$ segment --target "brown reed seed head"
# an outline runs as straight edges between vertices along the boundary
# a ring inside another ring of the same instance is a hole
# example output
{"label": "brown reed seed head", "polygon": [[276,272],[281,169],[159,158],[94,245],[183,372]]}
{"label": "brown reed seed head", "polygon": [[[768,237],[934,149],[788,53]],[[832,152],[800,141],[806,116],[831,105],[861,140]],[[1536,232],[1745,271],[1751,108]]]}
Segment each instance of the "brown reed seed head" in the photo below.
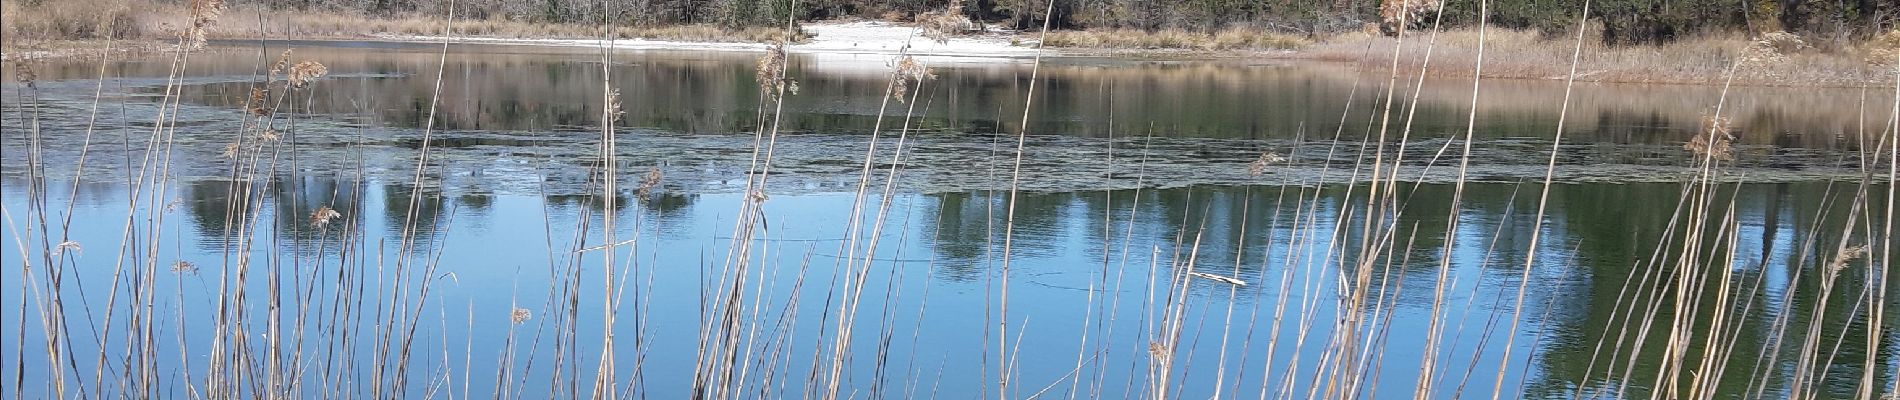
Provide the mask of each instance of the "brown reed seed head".
{"label": "brown reed seed head", "polygon": [[289,60],[293,50],[291,49],[287,49],[281,53],[279,58],[273,63],[269,71],[273,80],[276,75],[284,72],[289,66]]}
{"label": "brown reed seed head", "polygon": [[757,64],[755,72],[755,80],[762,92],[771,92],[776,84],[779,77],[779,72],[783,65],[785,56],[781,45],[773,45],[768,48],[767,54],[761,57]]}
{"label": "brown reed seed head", "polygon": [[310,218],[312,226],[319,229],[325,229],[334,219],[342,217],[340,213],[326,206],[322,206],[312,212]]}
{"label": "brown reed seed head", "polygon": [[302,88],[306,86],[317,79],[327,75],[328,71],[324,65],[316,61],[305,61],[292,66],[289,71],[288,80],[292,88]]}
{"label": "brown reed seed head", "polygon": [[1700,157],[1708,157],[1716,160],[1727,161],[1733,159],[1733,128],[1728,119],[1720,116],[1709,115],[1702,118],[1700,128],[1695,135],[1682,147]]}
{"label": "brown reed seed head", "polygon": [[755,71],[755,78],[760,88],[761,92],[773,99],[778,99],[780,91],[796,95],[798,91],[798,86],[797,82],[784,76],[787,58],[784,43],[775,43],[769,47],[766,55],[761,58]]}
{"label": "brown reed seed head", "polygon": [[1829,264],[1827,272],[1832,276],[1837,274],[1846,269],[1847,265],[1853,261],[1865,255],[1867,248],[1865,244],[1845,247]]}
{"label": "brown reed seed head", "polygon": [[532,315],[531,311],[524,308],[516,307],[511,309],[510,319],[513,324],[519,325],[531,319]]}
{"label": "brown reed seed head", "polygon": [[273,110],[267,106],[269,97],[269,91],[268,87],[260,85],[252,88],[248,107],[250,112],[257,116],[266,116],[272,113]]}
{"label": "brown reed seed head", "polygon": [[658,167],[654,167],[644,175],[636,193],[639,198],[644,199],[649,198],[652,190],[660,185],[663,177],[663,173]]}
{"label": "brown reed seed head", "polygon": [[607,105],[609,113],[609,124],[619,122],[624,113],[620,99],[620,90],[616,88],[609,91],[607,95]]}
{"label": "brown reed seed head", "polygon": [[191,25],[182,34],[182,38],[185,42],[185,50],[198,50],[204,47],[206,39],[206,33],[217,21],[225,7],[223,0],[192,0],[190,9]]}
{"label": "brown reed seed head", "polygon": [[906,101],[910,90],[909,86],[913,80],[919,84],[923,81],[935,79],[936,75],[912,56],[906,55],[899,58],[893,66],[896,77],[891,93],[895,100],[901,103]]}

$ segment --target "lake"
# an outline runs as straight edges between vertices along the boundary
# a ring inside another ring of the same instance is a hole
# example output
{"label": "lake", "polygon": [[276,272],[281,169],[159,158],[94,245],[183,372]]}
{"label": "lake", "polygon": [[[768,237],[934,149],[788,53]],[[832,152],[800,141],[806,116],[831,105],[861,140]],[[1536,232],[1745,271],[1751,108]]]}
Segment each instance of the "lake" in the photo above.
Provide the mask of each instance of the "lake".
{"label": "lake", "polygon": [[[1900,373],[1890,275],[1894,90],[1579,84],[1568,93],[1562,80],[1479,80],[1449,77],[1273,59],[1158,60],[1070,57],[1044,59],[920,58],[935,76],[888,97],[894,58],[875,54],[790,54],[785,67],[797,90],[779,102],[761,93],[757,52],[614,51],[584,48],[295,41],[219,43],[179,64],[170,56],[7,65],[0,118],[0,202],[5,208],[0,315],[0,391],[14,398],[160,397],[471,398],[938,398],[1460,398],[1846,398],[1891,392]],[[291,62],[321,61],[328,76],[294,89],[268,70],[286,48]],[[604,81],[619,92],[611,158],[603,146]],[[1717,154],[1684,146],[1713,131],[1726,134]],[[270,86],[267,108],[249,101],[258,85]]]}

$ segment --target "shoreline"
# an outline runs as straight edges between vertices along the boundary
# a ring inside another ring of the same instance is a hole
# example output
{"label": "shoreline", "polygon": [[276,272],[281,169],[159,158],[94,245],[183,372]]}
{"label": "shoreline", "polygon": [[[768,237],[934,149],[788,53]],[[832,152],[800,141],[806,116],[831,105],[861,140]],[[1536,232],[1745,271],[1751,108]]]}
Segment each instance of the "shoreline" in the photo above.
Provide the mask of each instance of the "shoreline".
{"label": "shoreline", "polygon": [[[822,24],[805,26],[812,38],[787,45],[786,50],[793,53],[839,55],[897,55],[901,52],[920,58],[954,58],[964,60],[1030,59],[1037,55],[1036,48],[1011,45],[1004,34],[988,34],[978,37],[955,37],[941,43],[923,36],[920,29],[876,22],[854,22],[842,24]],[[608,39],[461,37],[400,35],[376,35],[373,39],[387,42],[440,44],[446,41],[467,44],[585,48],[599,48],[610,45],[612,49],[636,51],[651,50],[714,51],[764,53],[773,44],[756,42],[655,40],[649,39]]]}
{"label": "shoreline", "polygon": [[[828,56],[896,56],[902,52],[924,61],[949,63],[1021,62],[1039,58],[1106,58],[1153,61],[1201,61],[1269,60],[1336,64],[1351,68],[1391,68],[1394,51],[1352,52],[1351,48],[1393,48],[1389,38],[1343,35],[1296,50],[1210,50],[1206,49],[1037,47],[1037,34],[995,29],[934,40],[916,25],[875,21],[835,21],[804,24],[801,28],[809,38],[787,46],[788,52]],[[1653,58],[1632,62],[1625,54],[1651,52],[1655,49],[1594,47],[1576,74],[1576,82],[1707,86],[1729,84],[1741,86],[1842,88],[1894,86],[1896,77],[1869,63],[1857,69],[1842,61],[1845,55],[1802,55],[1780,64],[1744,69],[1729,83],[1721,59],[1734,49],[1714,48],[1704,54],[1674,58]],[[390,34],[326,35],[298,38],[262,38],[311,42],[376,42],[418,44],[465,44],[565,48],[600,48],[606,44],[619,51],[704,51],[764,53],[771,44],[757,42],[630,39],[525,38],[490,36],[433,36]],[[105,55],[107,44],[113,56],[134,57],[176,51],[166,40],[129,39],[106,42],[81,40],[43,42],[35,49],[14,49],[0,54],[0,60],[12,63],[94,59]],[[1550,43],[1506,37],[1504,54],[1486,53],[1483,79],[1562,80],[1568,78],[1568,60],[1558,63],[1545,57]],[[1476,71],[1468,63],[1470,42],[1439,43],[1440,48],[1425,76],[1470,78]],[[1423,63],[1420,49],[1401,46],[1397,64],[1403,75],[1417,76]],[[1703,41],[1692,45],[1707,47],[1734,46],[1734,42]],[[259,40],[259,37],[221,37],[221,41]],[[1680,68],[1691,61],[1700,68]]]}

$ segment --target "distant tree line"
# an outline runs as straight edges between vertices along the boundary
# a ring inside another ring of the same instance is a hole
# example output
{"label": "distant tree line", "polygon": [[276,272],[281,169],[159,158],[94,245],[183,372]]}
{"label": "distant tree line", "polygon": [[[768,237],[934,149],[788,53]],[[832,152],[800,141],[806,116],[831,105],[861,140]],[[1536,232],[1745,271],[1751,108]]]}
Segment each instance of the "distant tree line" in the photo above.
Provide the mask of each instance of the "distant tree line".
{"label": "distant tree line", "polygon": [[[1247,27],[1313,34],[1363,29],[1368,22],[1380,22],[1381,9],[1415,2],[1436,5],[1436,0],[957,0],[961,12],[975,20],[1018,28],[1039,28],[1044,22],[1061,29],[1094,28],[1172,29],[1208,31],[1233,27]],[[1660,43],[1703,32],[1720,31],[1762,32],[1785,31],[1801,34],[1818,43],[1841,42],[1868,37],[1900,26],[1900,0],[1594,0],[1589,16],[1602,27],[1604,41],[1613,44]],[[800,0],[794,5],[782,0],[453,0],[458,15],[467,18],[502,18],[524,21],[558,23],[612,23],[628,25],[658,25],[687,23],[744,26],[779,24],[794,14],[803,21],[849,16],[869,18],[904,18],[950,6],[953,0]],[[1582,0],[1496,0],[1489,3],[1491,23],[1499,26],[1535,29],[1554,34],[1574,29]],[[309,10],[348,11],[372,14],[421,13],[447,15],[450,0],[228,0],[233,4]],[[1477,0],[1452,0],[1444,5],[1444,25],[1469,26],[1478,20]]]}

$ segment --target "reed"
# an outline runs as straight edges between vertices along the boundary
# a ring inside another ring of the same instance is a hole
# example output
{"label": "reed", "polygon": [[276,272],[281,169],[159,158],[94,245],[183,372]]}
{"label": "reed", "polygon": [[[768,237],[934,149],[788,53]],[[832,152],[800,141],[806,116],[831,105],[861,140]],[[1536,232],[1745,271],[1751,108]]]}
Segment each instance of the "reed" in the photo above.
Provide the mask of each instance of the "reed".
{"label": "reed", "polygon": [[[1728,66],[1740,58],[1752,64],[1734,77],[1737,84],[1767,86],[1857,87],[1867,82],[1890,86],[1894,82],[1881,61],[1889,57],[1892,40],[1883,38],[1821,50],[1806,45],[1780,47],[1762,44],[1791,34],[1704,33],[1659,45],[1603,45],[1599,26],[1587,24],[1575,34],[1585,36],[1585,50],[1579,57],[1575,80],[1589,82],[1722,85],[1728,78]],[[1454,59],[1474,59],[1480,41],[1490,54],[1483,76],[1497,78],[1565,80],[1570,57],[1569,35],[1548,35],[1537,31],[1486,26],[1448,29],[1444,41],[1437,50]],[[1425,48],[1413,44],[1394,54],[1362,58],[1357,50],[1367,45],[1391,46],[1395,39],[1367,33],[1346,33],[1320,40],[1294,56],[1299,58],[1347,62],[1369,62],[1382,65],[1395,58],[1406,64],[1417,65]],[[1432,74],[1447,77],[1466,76],[1475,72],[1471,64],[1434,67]]]}
{"label": "reed", "polygon": [[[1112,115],[1100,150],[1116,190],[1102,190],[1095,252],[1079,268],[1078,301],[1025,308],[1027,211],[1042,200],[1024,166],[1050,162],[1031,123],[1042,96],[1087,92],[1043,87],[1044,59],[1032,61],[1021,105],[1019,124],[992,139],[990,191],[969,194],[984,200],[981,275],[966,292],[941,291],[936,254],[920,269],[904,257],[914,241],[947,241],[942,213],[930,239],[912,238],[914,164],[931,108],[942,83],[927,61],[901,53],[891,61],[872,130],[850,148],[851,206],[837,226],[837,245],[799,244],[772,224],[789,209],[783,171],[793,109],[803,77],[790,19],[751,72],[758,89],[752,145],[732,152],[747,174],[726,242],[703,249],[662,249],[641,211],[672,189],[668,160],[632,158],[622,103],[636,97],[611,49],[622,28],[605,21],[583,33],[601,39],[598,126],[569,139],[586,142],[584,202],[570,210],[543,203],[541,242],[546,264],[516,268],[506,301],[443,295],[469,291],[452,262],[456,210],[445,206],[440,108],[452,91],[449,42],[470,32],[451,12],[427,31],[443,39],[414,158],[397,160],[403,180],[385,187],[390,232],[376,232],[359,203],[374,159],[315,157],[306,138],[315,99],[342,70],[292,51],[260,47],[242,105],[215,115],[233,129],[204,146],[183,98],[199,51],[173,52],[166,82],[152,100],[149,130],[109,123],[111,55],[101,59],[90,104],[45,103],[28,70],[16,70],[5,140],[25,146],[25,160],[6,160],[26,177],[0,212],[19,270],[6,283],[20,297],[4,314],[14,349],[1,373],[13,398],[341,398],[472,397],[919,398],[962,384],[978,397],[1305,398],[1472,397],[1525,397],[1540,348],[1560,339],[1549,324],[1564,299],[1538,295],[1539,279],[1582,276],[1577,247],[1553,234],[1572,120],[1568,88],[1537,179],[1518,183],[1495,220],[1475,203],[1480,88],[1517,33],[1479,26],[1464,53],[1461,33],[1400,22],[1396,39],[1355,43],[1358,76],[1338,121],[1271,146],[1231,173],[1255,178],[1260,192],[1161,191],[1165,177],[1149,176],[1156,126],[1142,138],[1118,132]],[[1646,240],[1603,311],[1610,326],[1601,337],[1576,339],[1589,353],[1577,385],[1552,392],[1579,398],[1831,397],[1830,384],[1851,381],[1854,397],[1873,399],[1895,391],[1886,357],[1875,351],[1885,343],[1900,105],[1858,134],[1862,177],[1830,184],[1813,213],[1796,222],[1788,274],[1780,296],[1808,296],[1811,303],[1770,299],[1773,280],[1742,254],[1748,227],[1735,179],[1734,110],[1724,96],[1678,150],[1695,161],[1666,204],[1631,205],[1668,217]],[[114,145],[124,152],[125,205],[115,244],[81,236],[79,193]],[[1425,131],[1418,115],[1425,80],[1448,69],[1473,80],[1462,132]],[[220,219],[205,223],[209,257],[182,259],[176,193],[196,186],[216,189]],[[90,107],[76,158],[55,161],[41,121],[60,107]],[[195,50],[238,15],[214,0],[192,1],[176,46]],[[318,192],[282,178],[324,163],[346,165],[347,185]],[[1561,74],[1567,88],[1577,85],[1597,49],[1579,28]],[[934,348],[937,318],[967,317],[974,348]],[[1737,53],[1725,60],[1724,85],[1744,83],[1760,62]],[[1416,168],[1457,168],[1448,192],[1425,184]],[[179,158],[217,158],[215,176],[190,178]],[[945,300],[981,303],[981,315],[946,317]],[[1351,109],[1372,106],[1365,132],[1345,132]],[[666,265],[660,253],[699,251],[698,265]],[[1461,268],[1477,269],[1498,281],[1474,283]],[[536,174],[577,164],[549,158]],[[1422,312],[1422,333],[1397,327]],[[1061,33],[1046,30],[1039,43],[1057,47]],[[543,174],[538,194],[554,197]],[[648,377],[688,377],[684,384]]]}

